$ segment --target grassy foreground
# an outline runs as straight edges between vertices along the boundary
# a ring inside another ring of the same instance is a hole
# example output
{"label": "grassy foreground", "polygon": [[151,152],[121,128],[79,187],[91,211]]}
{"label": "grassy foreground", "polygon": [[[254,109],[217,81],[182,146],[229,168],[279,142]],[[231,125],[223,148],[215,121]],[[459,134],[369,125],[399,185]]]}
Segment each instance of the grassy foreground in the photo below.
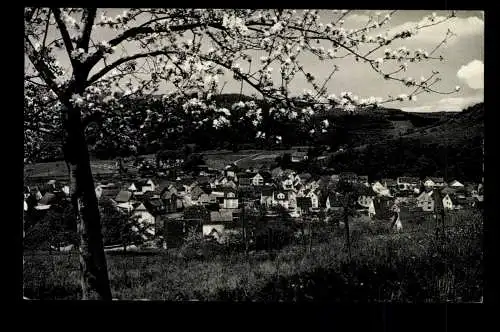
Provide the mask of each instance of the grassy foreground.
{"label": "grassy foreground", "polygon": [[[395,235],[379,225],[354,220],[352,224],[352,258],[350,262],[345,250],[342,230],[330,231],[322,241],[316,241],[309,252],[309,246],[298,245],[286,247],[271,255],[263,253],[251,254],[248,259],[242,254],[236,253],[203,260],[187,260],[179,258],[175,251],[146,254],[108,254],[108,265],[113,295],[116,299],[132,300],[139,299],[182,301],[188,300],[213,301],[319,301],[382,302],[388,301],[407,302],[476,302],[481,300],[483,283],[482,262],[482,218],[478,213],[471,211],[452,212],[447,218],[446,240],[435,240],[433,224],[416,225],[407,223],[403,232]],[[80,295],[78,258],[75,253],[36,253],[25,253],[24,274],[24,294],[32,299],[78,299]]]}

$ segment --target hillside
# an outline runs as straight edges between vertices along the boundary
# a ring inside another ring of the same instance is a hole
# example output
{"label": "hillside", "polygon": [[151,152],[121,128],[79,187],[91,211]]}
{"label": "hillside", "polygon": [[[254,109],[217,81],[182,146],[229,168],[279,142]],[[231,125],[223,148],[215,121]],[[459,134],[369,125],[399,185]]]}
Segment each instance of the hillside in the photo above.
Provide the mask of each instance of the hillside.
{"label": "hillside", "polygon": [[[477,181],[481,179],[482,167],[482,148],[481,144],[484,137],[484,104],[480,103],[460,113],[452,113],[437,115],[433,123],[427,126],[415,127],[407,129],[406,133],[390,138],[388,133],[385,140],[376,140],[367,137],[368,144],[361,142],[351,145],[346,153],[338,154],[331,158],[330,166],[341,171],[349,170],[366,174],[374,178],[389,177],[404,175],[421,177],[426,175],[442,176],[449,179],[458,178],[468,181]],[[432,119],[431,115],[426,119]]]}

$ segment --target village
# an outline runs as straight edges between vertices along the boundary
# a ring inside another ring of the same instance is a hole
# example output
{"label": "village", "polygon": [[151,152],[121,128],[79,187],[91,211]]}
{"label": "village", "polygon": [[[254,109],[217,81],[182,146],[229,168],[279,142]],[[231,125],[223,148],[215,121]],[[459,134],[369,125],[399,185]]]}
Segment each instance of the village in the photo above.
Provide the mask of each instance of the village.
{"label": "village", "polygon": [[[178,221],[189,224],[197,223],[204,237],[211,237],[221,243],[225,241],[226,233],[241,230],[241,215],[247,211],[264,211],[267,220],[276,220],[278,208],[298,223],[306,221],[315,222],[328,221],[327,214],[343,209],[342,193],[337,188],[340,182],[350,183],[356,190],[356,211],[372,220],[397,206],[414,215],[431,215],[435,209],[436,199],[441,199],[443,208],[450,211],[482,206],[483,197],[482,184],[462,183],[458,178],[447,183],[440,177],[417,178],[413,177],[384,178],[373,181],[366,176],[347,172],[328,175],[314,176],[306,172],[298,173],[292,169],[263,165],[259,168],[243,168],[231,162],[220,170],[199,164],[190,175],[181,169],[183,159],[177,159],[161,165],[169,172],[175,169],[176,179],[167,179],[163,176],[144,176],[144,174],[153,175],[146,161],[141,164],[141,171],[129,176],[111,177],[96,182],[95,193],[100,203],[104,200],[109,200],[117,211],[123,212],[124,218],[135,218],[145,231],[142,236],[146,241],[163,236],[171,222]],[[58,200],[69,199],[70,190],[65,181],[52,179],[42,183],[39,179],[36,185],[25,185],[24,196],[24,210],[48,211]],[[194,206],[206,209],[208,218],[185,216],[183,212]],[[297,152],[291,155],[292,164],[300,162],[308,156],[303,152]],[[165,240],[162,245],[168,247]]]}

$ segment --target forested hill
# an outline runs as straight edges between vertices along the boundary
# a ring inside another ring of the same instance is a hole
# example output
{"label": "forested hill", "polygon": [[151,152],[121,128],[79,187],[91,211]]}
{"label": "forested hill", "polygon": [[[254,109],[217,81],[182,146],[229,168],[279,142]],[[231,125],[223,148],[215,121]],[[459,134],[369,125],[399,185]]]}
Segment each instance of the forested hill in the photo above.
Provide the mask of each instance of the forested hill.
{"label": "forested hill", "polygon": [[367,139],[365,144],[353,144],[346,153],[337,155],[331,159],[330,166],[341,170],[350,170],[369,175],[374,178],[389,177],[394,177],[403,175],[416,176],[432,175],[445,177],[449,180],[457,178],[467,181],[479,181],[482,176],[482,162],[483,158],[482,143],[484,136],[484,104],[480,103],[468,108],[462,112],[457,113],[435,114],[430,116],[418,114],[418,116],[428,119],[435,115],[434,122],[426,126],[409,128],[400,136],[378,141]]}
{"label": "forested hill", "polygon": [[[197,131],[192,131],[171,135],[166,135],[168,128],[155,127],[154,132],[148,133],[139,144],[138,154],[154,153],[161,149],[170,149],[187,144],[196,144],[199,150],[222,148],[231,149],[286,148],[293,145],[329,146],[331,151],[336,151],[342,146],[347,152],[333,156],[330,165],[333,169],[350,170],[376,177],[389,176],[398,176],[404,173],[417,176],[421,174],[464,178],[471,179],[481,178],[482,153],[481,144],[484,128],[484,104],[480,103],[461,112],[408,113],[397,109],[381,108],[349,113],[336,109],[332,109],[316,116],[329,119],[331,125],[328,132],[314,139],[300,125],[265,118],[263,126],[282,136],[282,144],[267,143],[263,146],[257,145],[255,138],[257,130],[252,124],[235,122],[232,127],[217,131],[209,126]],[[225,107],[233,113],[230,117],[239,118],[231,106],[236,102],[253,100],[261,106],[263,102],[255,97],[236,94],[223,94],[214,97],[219,107]],[[94,147],[89,135],[90,150],[94,157],[103,159],[112,158],[122,154],[115,141],[109,140],[110,147],[102,143],[100,150]],[[153,99],[149,100],[139,100],[126,106],[138,111],[149,108],[154,112],[156,107],[163,107]],[[59,152],[57,156],[46,155],[44,160],[48,161],[62,158],[60,151],[52,146],[45,151]]]}

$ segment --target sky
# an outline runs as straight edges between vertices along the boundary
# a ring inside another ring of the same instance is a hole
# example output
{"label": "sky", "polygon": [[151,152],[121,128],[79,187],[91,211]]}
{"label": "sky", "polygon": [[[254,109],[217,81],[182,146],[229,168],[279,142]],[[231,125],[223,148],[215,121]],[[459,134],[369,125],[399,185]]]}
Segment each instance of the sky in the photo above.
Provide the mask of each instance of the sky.
{"label": "sky", "polygon": [[[460,91],[449,95],[431,94],[420,94],[416,101],[390,103],[385,105],[411,112],[459,111],[475,103],[483,101],[484,93],[484,13],[480,11],[457,11],[457,17],[437,26],[428,28],[413,37],[389,46],[393,49],[403,45],[412,50],[421,48],[430,51],[441,42],[449,29],[456,35],[440,48],[436,55],[442,55],[445,60],[441,62],[435,60],[421,63],[410,63],[405,75],[415,78],[428,77],[433,70],[438,70],[443,80],[437,87],[442,91],[453,91],[456,86],[460,86]],[[361,62],[357,63],[351,58],[335,60],[340,71],[335,74],[327,86],[328,92],[338,95],[344,91],[350,91],[362,98],[373,96],[387,97],[389,95],[396,96],[410,91],[397,82],[385,81],[366,64]],[[401,10],[392,17],[391,23],[381,30],[382,34],[387,29],[390,34],[414,26],[426,16],[432,15],[433,11]],[[330,74],[333,62],[321,62],[317,58],[310,56],[300,58],[305,70],[314,74],[320,82]],[[349,29],[364,25],[368,20],[368,16],[378,11],[355,10],[345,18],[345,27]],[[226,82],[224,93],[240,93],[240,83],[233,80],[231,75],[226,75],[219,81]],[[299,93],[312,88],[303,78],[291,81],[290,88],[292,92]],[[118,32],[95,29],[92,36],[95,41],[111,39]],[[326,24],[329,19],[329,11],[320,10],[321,20]],[[111,16],[121,13],[124,9],[106,9],[106,14]],[[124,51],[133,55],[135,46],[127,43]],[[243,92],[247,94],[256,93],[251,86],[244,85]],[[60,57],[60,63],[68,65],[68,58]],[[448,12],[436,11],[437,16],[446,16]],[[388,11],[380,10],[382,17]],[[279,77],[278,70],[274,70],[277,79]],[[164,86],[165,91],[169,86]]]}

